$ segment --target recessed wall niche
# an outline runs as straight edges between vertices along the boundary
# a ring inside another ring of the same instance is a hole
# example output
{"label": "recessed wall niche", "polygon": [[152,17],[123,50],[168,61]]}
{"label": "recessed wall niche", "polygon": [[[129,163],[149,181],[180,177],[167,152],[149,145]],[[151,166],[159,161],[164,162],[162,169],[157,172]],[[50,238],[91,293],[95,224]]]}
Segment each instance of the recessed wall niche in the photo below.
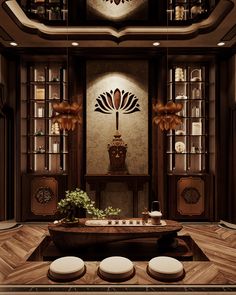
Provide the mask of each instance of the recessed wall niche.
{"label": "recessed wall niche", "polygon": [[[87,68],[86,119],[86,174],[95,174],[104,175],[108,174],[110,165],[108,150],[108,145],[112,142],[114,135],[118,130],[124,142],[127,146],[126,161],[127,173],[132,174],[148,174],[148,70],[148,61],[144,60],[95,60],[87,62]],[[127,191],[126,184],[108,184],[102,195],[101,202],[101,208],[109,205],[121,207],[123,215],[132,216],[132,192]],[[148,204],[147,187],[146,185],[143,191],[139,191],[139,213],[146,204]]]}
{"label": "recessed wall niche", "polygon": [[96,19],[108,20],[113,21],[138,20],[143,20],[147,19],[148,13],[148,0],[119,0],[121,1],[115,0],[89,0],[86,2],[87,8],[87,19],[91,20]]}
{"label": "recessed wall niche", "polygon": [[86,137],[87,141],[86,145],[87,149],[86,153],[87,157],[87,174],[106,174],[109,169],[109,157],[107,147],[111,142],[116,132],[116,116],[117,108],[113,108],[109,109],[109,113],[104,113],[95,111],[97,107],[99,98],[110,96],[113,101],[115,96],[110,93],[114,93],[116,89],[129,93],[129,97],[133,98],[130,107],[134,104],[138,105],[139,111],[129,113],[129,109],[126,109],[125,106],[121,107],[119,113],[119,131],[123,140],[127,145],[126,163],[129,174],[148,174],[148,65],[147,61],[107,61],[89,61],[87,64],[87,104],[86,108],[87,116],[87,132]]}

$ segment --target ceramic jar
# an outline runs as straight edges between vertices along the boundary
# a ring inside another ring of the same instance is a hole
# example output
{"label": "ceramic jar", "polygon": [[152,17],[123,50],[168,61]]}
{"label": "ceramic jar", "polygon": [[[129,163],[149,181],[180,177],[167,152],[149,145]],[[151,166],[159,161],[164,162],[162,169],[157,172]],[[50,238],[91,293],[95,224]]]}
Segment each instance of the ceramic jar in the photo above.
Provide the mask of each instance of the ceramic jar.
{"label": "ceramic jar", "polygon": [[159,225],[161,224],[161,220],[162,214],[160,211],[151,211],[153,212],[149,212],[149,216],[151,217],[151,223],[154,225]]}

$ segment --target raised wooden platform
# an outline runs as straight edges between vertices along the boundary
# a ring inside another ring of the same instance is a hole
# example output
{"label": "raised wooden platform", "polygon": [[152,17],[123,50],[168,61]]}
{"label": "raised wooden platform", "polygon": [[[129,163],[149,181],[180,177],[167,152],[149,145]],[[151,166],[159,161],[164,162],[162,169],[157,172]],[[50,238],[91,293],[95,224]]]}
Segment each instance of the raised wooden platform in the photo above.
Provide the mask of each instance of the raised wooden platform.
{"label": "raised wooden platform", "polygon": [[[213,287],[220,284],[231,287],[236,284],[236,231],[228,229],[222,228],[215,224],[194,224],[190,225],[184,225],[182,230],[178,234],[180,235],[189,235],[209,259],[209,261],[182,261],[187,275],[174,286],[182,286],[191,285],[194,291],[194,285],[201,285],[205,284]],[[43,287],[46,285],[51,285],[50,293],[52,291],[55,284],[46,277],[50,262],[48,261],[29,261],[27,260],[48,234],[47,225],[24,225],[21,228],[9,231],[4,231],[0,232],[0,285],[12,287],[18,284],[23,285],[39,285]],[[147,261],[134,261],[136,269],[136,275],[130,280],[119,285],[131,286],[145,286],[145,291],[150,285],[150,288],[162,286],[163,283],[150,278],[146,272]],[[86,261],[87,268],[87,272],[81,279],[71,282],[76,288],[83,287],[83,285],[96,287],[96,286],[109,287],[111,284],[104,281],[95,274],[100,261]],[[169,285],[174,285],[170,282]]]}
{"label": "raised wooden platform", "polygon": [[[154,238],[137,239],[121,241],[98,245],[94,245],[82,249],[80,248],[76,249],[72,252],[73,251],[63,251],[57,248],[53,242],[49,241],[48,245],[40,247],[42,250],[36,250],[42,253],[43,258],[40,260],[48,261],[52,261],[60,257],[73,255],[74,256],[78,256],[85,261],[100,261],[110,256],[123,256],[133,261],[148,261],[154,257],[159,256],[167,256],[176,258],[182,261],[192,261],[196,260],[201,261],[208,261],[207,257],[204,254],[197,246],[189,235],[177,237],[178,246],[172,249],[161,248],[163,249],[158,248],[157,240]],[[33,254],[30,259],[35,260],[40,259]]]}

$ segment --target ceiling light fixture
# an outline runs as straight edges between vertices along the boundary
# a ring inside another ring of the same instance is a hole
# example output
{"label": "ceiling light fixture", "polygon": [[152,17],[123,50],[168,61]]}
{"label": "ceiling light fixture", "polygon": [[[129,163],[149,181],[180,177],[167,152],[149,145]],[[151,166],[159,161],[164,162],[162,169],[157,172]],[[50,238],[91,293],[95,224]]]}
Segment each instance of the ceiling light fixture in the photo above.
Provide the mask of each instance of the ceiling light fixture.
{"label": "ceiling light fixture", "polygon": [[155,42],[154,41],[153,46],[159,46],[160,44],[160,42]]}
{"label": "ceiling light fixture", "polygon": [[19,45],[15,42],[10,42],[10,45],[13,46],[17,46]]}
{"label": "ceiling light fixture", "polygon": [[80,44],[77,42],[72,42],[72,44],[71,42],[72,46],[78,46]]}
{"label": "ceiling light fixture", "polygon": [[216,44],[219,46],[224,46],[225,44],[225,42],[220,42]]}

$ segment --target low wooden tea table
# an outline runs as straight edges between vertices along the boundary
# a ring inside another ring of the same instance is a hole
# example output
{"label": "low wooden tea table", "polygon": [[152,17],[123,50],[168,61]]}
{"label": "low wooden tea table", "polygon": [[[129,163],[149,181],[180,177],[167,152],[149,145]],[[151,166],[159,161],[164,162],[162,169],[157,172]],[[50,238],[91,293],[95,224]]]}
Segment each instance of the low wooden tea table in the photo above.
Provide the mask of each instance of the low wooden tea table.
{"label": "low wooden tea table", "polygon": [[119,241],[143,238],[157,238],[162,241],[161,244],[167,246],[173,244],[174,240],[177,235],[177,232],[182,229],[182,225],[176,221],[168,220],[164,220],[164,225],[143,225],[141,219],[134,218],[130,219],[127,219],[127,222],[133,221],[135,223],[138,219],[140,222],[139,226],[136,225],[134,226],[130,224],[123,226],[116,225],[114,226],[110,225],[106,226],[86,226],[85,224],[88,219],[80,219],[80,224],[75,227],[67,227],[62,224],[49,224],[48,229],[53,242],[59,249],[68,251],[69,250],[75,250],[81,248],[88,247],[94,245],[102,244]]}

